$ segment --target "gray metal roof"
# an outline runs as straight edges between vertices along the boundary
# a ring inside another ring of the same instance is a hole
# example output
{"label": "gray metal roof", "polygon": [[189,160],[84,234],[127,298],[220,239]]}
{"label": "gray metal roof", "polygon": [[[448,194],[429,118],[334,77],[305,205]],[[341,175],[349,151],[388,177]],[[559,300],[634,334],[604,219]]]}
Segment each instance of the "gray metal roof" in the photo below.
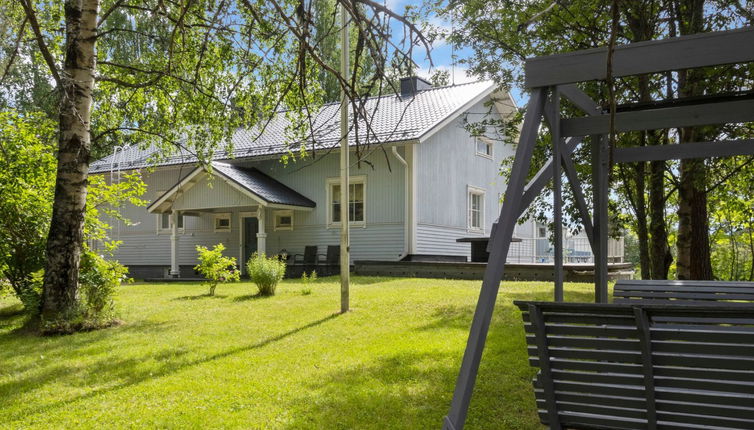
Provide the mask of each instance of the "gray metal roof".
{"label": "gray metal roof", "polygon": [[[402,98],[396,94],[369,98],[364,105],[369,121],[360,120],[358,130],[358,144],[380,144],[406,141],[418,139],[455,114],[462,108],[485,93],[491,93],[495,84],[489,80],[452,86],[432,88],[418,92],[415,96]],[[284,113],[279,113],[267,125],[246,129],[238,129],[232,137],[233,152],[216,151],[214,160],[241,159],[282,154],[291,149],[296,150],[303,143],[291,137],[288,129],[291,123]],[[339,103],[331,103],[323,106],[313,119],[313,139],[307,139],[306,145],[307,149],[333,148],[339,140]],[[171,155],[159,157],[157,148],[140,149],[135,147],[126,149],[119,157],[120,169],[133,169],[146,167],[193,163],[197,159],[185,150]],[[105,172],[117,167],[112,155],[96,161],[90,165],[91,173]],[[356,133],[351,129],[349,146],[357,145]]]}
{"label": "gray metal roof", "polygon": [[212,162],[213,171],[218,174],[224,176],[268,203],[302,207],[307,207],[314,208],[316,203],[292,189],[267,175],[255,168],[240,167],[225,163],[217,162]]}

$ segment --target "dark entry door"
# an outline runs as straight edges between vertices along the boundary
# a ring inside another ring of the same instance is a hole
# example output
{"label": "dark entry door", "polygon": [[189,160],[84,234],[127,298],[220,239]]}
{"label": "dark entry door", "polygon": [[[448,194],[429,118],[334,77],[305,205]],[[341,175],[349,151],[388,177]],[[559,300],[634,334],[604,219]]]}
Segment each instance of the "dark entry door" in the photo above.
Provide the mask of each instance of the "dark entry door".
{"label": "dark entry door", "polygon": [[244,226],[244,261],[240,263],[245,265],[248,260],[257,250],[257,238],[256,236],[258,232],[258,219],[253,217],[247,217],[243,218]]}

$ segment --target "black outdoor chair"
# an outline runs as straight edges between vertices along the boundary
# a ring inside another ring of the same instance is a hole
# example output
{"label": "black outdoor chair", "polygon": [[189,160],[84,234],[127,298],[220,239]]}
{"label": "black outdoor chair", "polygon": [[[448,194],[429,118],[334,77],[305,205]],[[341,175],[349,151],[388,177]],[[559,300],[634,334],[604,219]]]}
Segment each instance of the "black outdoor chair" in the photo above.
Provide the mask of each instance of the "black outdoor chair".
{"label": "black outdoor chair", "polygon": [[316,265],[319,261],[321,257],[326,257],[321,254],[317,254],[318,248],[317,246],[305,246],[304,254],[297,254],[293,255],[293,264]]}
{"label": "black outdoor chair", "polygon": [[325,263],[329,266],[339,266],[340,262],[340,245],[327,245],[327,251]]}

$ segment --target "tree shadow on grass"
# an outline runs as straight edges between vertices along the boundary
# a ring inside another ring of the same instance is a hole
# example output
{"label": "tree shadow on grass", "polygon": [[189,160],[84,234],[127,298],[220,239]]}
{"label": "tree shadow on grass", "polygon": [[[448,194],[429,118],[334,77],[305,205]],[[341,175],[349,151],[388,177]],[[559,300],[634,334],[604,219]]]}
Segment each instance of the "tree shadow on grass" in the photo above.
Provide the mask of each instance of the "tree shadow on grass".
{"label": "tree shadow on grass", "polygon": [[[375,358],[371,364],[333,372],[310,382],[302,396],[293,400],[290,406],[292,420],[285,428],[296,429],[320,428],[347,429],[400,429],[439,428],[449,407],[459,368],[463,346],[459,344],[455,351],[436,349],[421,351],[400,351],[394,354]],[[539,428],[531,380],[534,371],[528,366],[524,336],[511,336],[512,328],[496,325],[491,331],[469,414],[468,428],[524,429]]]}
{"label": "tree shadow on grass", "polygon": [[[109,355],[94,365],[83,369],[63,365],[44,370],[42,374],[36,375],[30,378],[20,378],[0,386],[0,411],[6,405],[12,403],[13,394],[18,394],[20,390],[31,390],[68,376],[84,373],[90,381],[107,381],[113,379],[121,379],[118,383],[105,387],[94,389],[82,394],[40,405],[35,405],[33,412],[24,410],[5,418],[13,421],[47,413],[52,410],[59,409],[79,401],[95,397],[99,395],[118,391],[146,381],[167,377],[185,370],[210,362],[264,347],[337,318],[341,314],[335,313],[282,333],[267,338],[257,342],[228,349],[208,356],[177,363],[175,359],[188,354],[188,350],[168,349],[148,356],[115,360]],[[157,360],[162,364],[159,368],[139,366],[147,359]]]}
{"label": "tree shadow on grass", "polygon": [[206,293],[205,294],[195,295],[182,296],[171,299],[177,301],[198,300],[207,299],[222,299],[228,297],[227,295],[221,295],[217,294],[213,295]]}
{"label": "tree shadow on grass", "polygon": [[268,295],[264,295],[260,293],[254,293],[256,294],[252,294],[237,296],[232,299],[235,302],[242,302],[254,300],[265,299],[273,297],[273,296]]}

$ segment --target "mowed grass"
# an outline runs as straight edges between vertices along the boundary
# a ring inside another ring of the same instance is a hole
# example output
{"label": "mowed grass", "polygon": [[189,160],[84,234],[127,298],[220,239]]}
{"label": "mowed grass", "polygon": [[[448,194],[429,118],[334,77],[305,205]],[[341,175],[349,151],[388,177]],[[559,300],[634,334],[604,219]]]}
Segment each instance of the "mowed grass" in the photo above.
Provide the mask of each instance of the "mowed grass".
{"label": "mowed grass", "polygon": [[[301,295],[301,281],[283,281],[275,298],[255,297],[256,288],[250,283],[219,285],[216,298],[204,296],[206,288],[198,283],[131,284],[123,287],[118,298],[123,325],[105,330],[58,337],[39,337],[23,332],[19,305],[10,299],[0,300],[0,428],[230,428],[297,429],[438,429],[449,405],[481,282],[425,279],[354,278],[351,293],[352,312],[339,316],[339,279],[325,277],[312,285],[312,295]],[[519,311],[512,304],[513,299],[550,300],[552,283],[504,282],[500,293],[468,419],[467,429],[540,429],[530,380],[536,371],[527,364],[524,335]],[[567,301],[592,300],[591,284],[566,284]]]}

